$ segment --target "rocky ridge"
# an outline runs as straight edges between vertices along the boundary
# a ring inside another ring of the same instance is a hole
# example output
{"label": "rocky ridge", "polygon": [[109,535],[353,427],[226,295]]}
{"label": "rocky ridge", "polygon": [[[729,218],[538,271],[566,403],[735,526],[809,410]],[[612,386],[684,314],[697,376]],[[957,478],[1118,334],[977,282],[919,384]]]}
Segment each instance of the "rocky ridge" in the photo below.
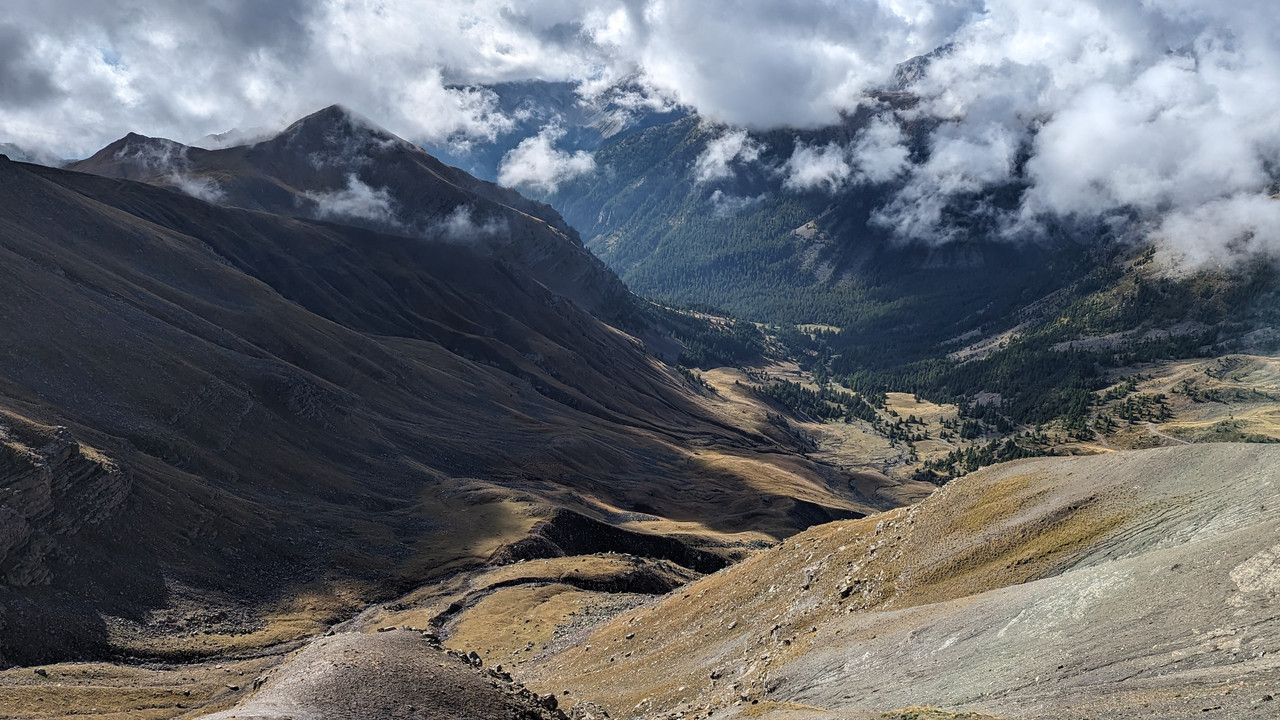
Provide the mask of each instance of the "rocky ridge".
{"label": "rocky ridge", "polygon": [[23,587],[48,584],[53,576],[52,562],[58,557],[61,541],[87,526],[100,524],[117,514],[130,493],[131,481],[129,473],[100,453],[79,443],[68,428],[42,426],[12,415],[0,414],[0,476],[5,479],[0,491],[0,574],[8,586]]}

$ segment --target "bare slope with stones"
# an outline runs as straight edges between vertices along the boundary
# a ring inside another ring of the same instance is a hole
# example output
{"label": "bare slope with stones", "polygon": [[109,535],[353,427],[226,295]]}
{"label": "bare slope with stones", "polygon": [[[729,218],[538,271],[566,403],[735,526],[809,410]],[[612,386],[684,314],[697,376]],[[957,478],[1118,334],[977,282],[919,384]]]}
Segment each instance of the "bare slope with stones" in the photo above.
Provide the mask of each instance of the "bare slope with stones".
{"label": "bare slope with stones", "polygon": [[1016,462],[989,468],[953,482],[918,505],[863,519],[815,527],[750,560],[702,579],[608,623],[575,645],[525,666],[522,678],[533,687],[593,699],[620,717],[855,717],[918,704],[1018,718],[1091,717],[1271,717],[1280,679],[1280,594],[1280,450],[1266,445],[1218,444]]}

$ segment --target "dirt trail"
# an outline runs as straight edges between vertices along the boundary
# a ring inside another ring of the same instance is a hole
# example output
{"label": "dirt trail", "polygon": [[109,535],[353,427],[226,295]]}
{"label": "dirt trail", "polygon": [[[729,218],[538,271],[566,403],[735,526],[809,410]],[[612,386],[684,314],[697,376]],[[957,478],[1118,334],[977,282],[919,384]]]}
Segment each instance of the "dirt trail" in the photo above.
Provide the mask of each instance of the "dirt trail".
{"label": "dirt trail", "polygon": [[1157,426],[1153,423],[1148,421],[1145,424],[1151,435],[1170,441],[1178,445],[1189,445],[1193,443],[1187,441],[1167,434],[1159,430]]}

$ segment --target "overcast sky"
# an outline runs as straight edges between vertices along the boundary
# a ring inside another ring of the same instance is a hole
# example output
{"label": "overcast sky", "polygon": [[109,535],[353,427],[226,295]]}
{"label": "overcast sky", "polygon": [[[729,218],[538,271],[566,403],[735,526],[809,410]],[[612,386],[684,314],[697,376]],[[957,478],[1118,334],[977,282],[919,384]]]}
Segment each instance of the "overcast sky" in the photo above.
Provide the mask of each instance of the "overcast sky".
{"label": "overcast sky", "polygon": [[582,81],[593,89],[639,72],[649,84],[721,121],[756,125],[811,125],[835,121],[839,109],[854,105],[862,88],[885,80],[895,63],[938,46],[971,19],[982,3],[965,0],[769,0],[722,2],[670,2],[633,0],[75,0],[0,0],[0,140],[46,146],[65,155],[83,155],[130,131],[184,140],[232,128],[279,124],[338,101],[415,140],[433,139],[459,132],[482,135],[502,130],[501,118],[488,116],[483,96],[445,92],[443,84],[535,78]]}
{"label": "overcast sky", "polygon": [[[1005,218],[1013,233],[1046,213],[1090,216],[1135,210],[1147,216],[1152,233],[1213,235],[1215,246],[1243,233],[1277,245],[1274,203],[1265,198],[1280,155],[1280,14],[1269,0],[632,0],[0,0],[0,139],[79,158],[130,131],[185,141],[234,128],[277,127],[325,105],[342,102],[410,140],[436,142],[453,136],[483,141],[512,127],[485,92],[446,90],[448,84],[535,78],[578,81],[587,95],[627,76],[709,118],[736,127],[821,126],[864,100],[864,91],[887,83],[897,63],[945,45],[951,48],[912,88],[924,99],[919,112],[948,120],[933,133],[929,162],[911,166],[889,117],[846,147],[802,147],[784,169],[790,191],[838,191],[861,182],[903,181],[906,189],[878,217],[903,237],[946,237],[939,210],[956,197],[1008,180],[1021,156],[1033,188],[1016,217]],[[552,127],[526,148],[530,167],[592,169],[587,156],[551,156],[558,134]],[[731,133],[726,150],[751,153],[751,140]],[[691,172],[714,175],[720,168],[714,156]]]}

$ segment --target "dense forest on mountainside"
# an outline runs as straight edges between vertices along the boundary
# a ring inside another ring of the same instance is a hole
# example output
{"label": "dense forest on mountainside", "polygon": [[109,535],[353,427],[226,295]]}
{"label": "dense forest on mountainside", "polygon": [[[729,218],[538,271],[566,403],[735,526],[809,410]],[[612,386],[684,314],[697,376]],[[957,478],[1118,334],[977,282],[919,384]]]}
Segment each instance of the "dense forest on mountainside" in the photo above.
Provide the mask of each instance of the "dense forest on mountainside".
{"label": "dense forest on mountainside", "polygon": [[[743,143],[757,156],[753,162],[728,161],[718,174],[705,171],[707,153],[726,131],[692,115],[605,142],[596,152],[597,171],[545,197],[581,232],[588,245],[638,293],[668,304],[694,307],[763,324],[805,367],[861,393],[912,392],[939,402],[964,401],[979,393],[997,394],[1002,401],[983,410],[1018,425],[1061,419],[1082,430],[1092,393],[1105,385],[1108,369],[1143,361],[1190,357],[1234,348],[1249,331],[1275,323],[1277,275],[1273,262],[1257,259],[1238,272],[1214,268],[1176,275],[1156,266],[1153,247],[1135,247],[1095,226],[1054,225],[1037,239],[1018,242],[993,240],[989,217],[951,213],[956,235],[937,245],[898,242],[871,219],[890,194],[890,185],[858,185],[802,191],[785,188],[781,167],[798,147],[851,142],[866,125],[867,115],[853,114],[842,125],[815,131],[778,130],[750,135]],[[701,367],[748,362],[753,352],[708,351],[703,341],[691,343],[681,363]],[[973,207],[1017,206],[1019,187],[1005,187],[974,199]],[[792,329],[809,322],[839,330],[809,337]]]}

